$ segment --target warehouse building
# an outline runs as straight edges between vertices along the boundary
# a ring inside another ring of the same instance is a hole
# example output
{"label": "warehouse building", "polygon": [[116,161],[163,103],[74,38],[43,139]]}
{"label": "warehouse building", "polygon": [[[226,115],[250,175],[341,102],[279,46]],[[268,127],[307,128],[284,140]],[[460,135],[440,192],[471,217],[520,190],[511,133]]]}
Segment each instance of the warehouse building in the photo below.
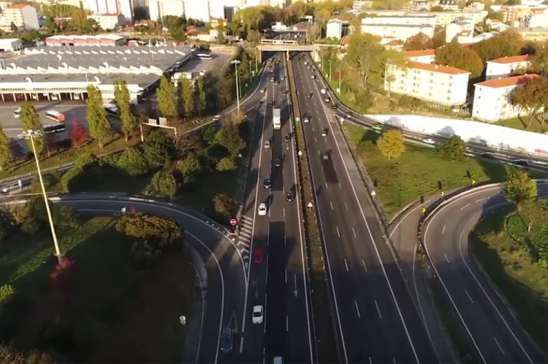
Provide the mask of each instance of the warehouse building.
{"label": "warehouse building", "polygon": [[86,89],[89,84],[97,86],[102,92],[105,102],[114,98],[114,83],[118,80],[126,80],[132,101],[138,102],[140,98],[154,88],[160,77],[164,74],[171,75],[176,71],[192,56],[193,50],[189,47],[110,47],[82,47],[41,47],[29,49],[22,55],[0,60],[0,101],[7,102],[52,100],[56,101],[67,100],[84,100],[88,97]]}
{"label": "warehouse building", "polygon": [[116,34],[102,34],[100,35],[57,35],[48,37],[44,40],[47,46],[116,46],[121,46],[126,44],[128,40],[124,37]]}

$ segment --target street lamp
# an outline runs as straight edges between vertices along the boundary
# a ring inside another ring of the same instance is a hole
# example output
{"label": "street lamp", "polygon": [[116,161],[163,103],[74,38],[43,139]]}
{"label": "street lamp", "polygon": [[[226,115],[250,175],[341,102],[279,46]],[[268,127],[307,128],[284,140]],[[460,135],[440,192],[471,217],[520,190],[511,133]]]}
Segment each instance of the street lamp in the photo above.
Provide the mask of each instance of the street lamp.
{"label": "street lamp", "polygon": [[23,132],[24,137],[30,139],[33,154],[34,154],[37,170],[42,193],[45,205],[50,227],[51,233],[53,240],[55,252],[59,263],[61,263],[63,257],[60,249],[58,241],[57,236],[53,222],[51,211],[49,205],[49,201],[47,197],[39,163],[38,155],[37,155],[34,141],[34,137],[39,137],[43,135],[43,132],[39,130],[32,130],[30,129]]}
{"label": "street lamp", "polygon": [[236,65],[235,66],[235,71],[236,87],[237,105],[237,111],[239,115],[240,109],[240,101],[239,96],[240,98],[239,91],[239,86],[238,69],[237,67],[239,63],[242,63],[238,60],[234,60],[229,63]]}

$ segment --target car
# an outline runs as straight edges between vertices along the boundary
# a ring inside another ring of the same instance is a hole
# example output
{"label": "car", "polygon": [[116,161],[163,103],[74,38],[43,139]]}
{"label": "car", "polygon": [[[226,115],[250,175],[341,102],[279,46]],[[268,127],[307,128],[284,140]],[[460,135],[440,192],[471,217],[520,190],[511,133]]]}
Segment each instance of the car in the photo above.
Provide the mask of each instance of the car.
{"label": "car", "polygon": [[269,80],[272,82],[276,81],[275,80],[275,78],[273,77]]}
{"label": "car", "polygon": [[330,101],[330,98],[326,97],[325,99],[324,97],[324,101],[327,103],[330,103],[331,99]]}
{"label": "car", "polygon": [[263,186],[266,190],[267,189],[271,188],[271,182],[270,178],[265,178],[263,182]]}
{"label": "car", "polygon": [[281,165],[281,160],[279,158],[275,158],[273,161],[274,166],[276,167],[280,167]]}
{"label": "car", "polygon": [[291,139],[291,136],[288,134],[289,135],[285,135],[284,139],[286,143],[289,143]]}
{"label": "car", "polygon": [[313,96],[313,92],[310,92],[309,94],[309,98],[312,98]]}
{"label": "car", "polygon": [[315,75],[311,75],[311,78],[314,79],[317,77]]}
{"label": "car", "polygon": [[21,111],[21,107],[19,107],[15,110],[14,110],[13,114],[14,118],[19,118],[20,116]]}
{"label": "car", "polygon": [[270,148],[270,140],[266,140],[264,143],[264,148],[266,149]]}
{"label": "car", "polygon": [[254,307],[253,305],[252,318],[252,323],[255,324],[262,324],[263,322],[263,306],[261,305],[255,305]]}
{"label": "car", "polygon": [[322,129],[321,135],[323,136],[327,136],[328,132],[328,128],[323,128],[325,129]]}
{"label": "car", "polygon": [[320,93],[325,95],[326,93],[326,89],[324,88],[323,87],[320,91]]}
{"label": "car", "polygon": [[289,191],[286,195],[286,200],[289,202],[293,202],[295,198],[295,194],[294,196],[293,192]]}
{"label": "car", "polygon": [[264,250],[261,248],[256,248],[254,251],[254,260],[255,264],[260,264],[263,262],[264,258]]}
{"label": "car", "polygon": [[264,89],[260,89],[260,93],[265,93],[265,90],[267,89],[262,88]]}
{"label": "car", "polygon": [[261,216],[265,216],[267,213],[267,208],[265,203],[260,203],[258,207],[258,215]]}
{"label": "car", "polygon": [[329,160],[329,155],[327,152],[322,154],[322,159],[325,160]]}
{"label": "car", "polygon": [[283,81],[285,78],[284,76],[281,76],[280,79],[281,80]]}
{"label": "car", "polygon": [[218,114],[213,117],[213,121],[217,121],[221,119],[222,115]]}
{"label": "car", "polygon": [[303,119],[304,124],[305,123],[309,123],[310,119],[309,118],[305,116]]}
{"label": "car", "polygon": [[424,143],[433,145],[433,144],[437,143],[431,138],[426,138],[422,140]]}
{"label": "car", "polygon": [[232,351],[233,347],[233,341],[234,343],[233,336],[233,331],[231,328],[227,327],[223,329],[221,337],[221,341],[220,348],[221,352],[226,353],[228,353]]}

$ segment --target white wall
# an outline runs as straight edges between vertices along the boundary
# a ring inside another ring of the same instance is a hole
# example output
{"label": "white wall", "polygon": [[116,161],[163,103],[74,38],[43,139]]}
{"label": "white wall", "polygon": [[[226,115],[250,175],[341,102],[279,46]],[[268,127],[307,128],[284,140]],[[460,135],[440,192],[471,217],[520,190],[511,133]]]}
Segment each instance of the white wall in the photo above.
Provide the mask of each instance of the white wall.
{"label": "white wall", "polygon": [[447,137],[457,135],[462,138],[465,142],[472,142],[484,144],[490,147],[505,150],[511,150],[529,153],[541,156],[548,156],[548,135],[499,126],[475,121],[452,119],[414,115],[365,115],[376,121],[414,132],[431,135],[437,135]]}

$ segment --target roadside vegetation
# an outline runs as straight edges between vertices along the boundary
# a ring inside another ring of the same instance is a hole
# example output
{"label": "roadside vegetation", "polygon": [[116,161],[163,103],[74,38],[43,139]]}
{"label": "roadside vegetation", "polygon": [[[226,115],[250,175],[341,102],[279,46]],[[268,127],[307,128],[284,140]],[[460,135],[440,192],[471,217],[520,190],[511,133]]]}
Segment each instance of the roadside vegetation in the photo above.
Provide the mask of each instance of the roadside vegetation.
{"label": "roadside vegetation", "polygon": [[[190,316],[194,290],[194,272],[184,248],[184,228],[167,219],[135,213],[120,218],[110,217],[85,217],[66,207],[53,206],[53,214],[64,258],[59,264],[54,256],[42,199],[36,199],[25,205],[19,205],[0,212],[0,342],[10,344],[0,347],[0,358],[13,363],[16,357],[26,357],[28,362],[44,363],[85,361],[98,362],[133,361],[159,361],[172,362],[182,360],[185,329],[178,321],[179,315]],[[169,296],[169,300],[157,298]]]}
{"label": "roadside vegetation", "polygon": [[512,169],[508,171],[508,179],[505,186],[505,194],[511,205],[503,209],[497,209],[483,216],[471,235],[472,241],[472,251],[493,281],[512,306],[523,326],[544,350],[548,350],[548,335],[545,329],[548,324],[548,201],[537,198],[537,186],[525,172]]}

